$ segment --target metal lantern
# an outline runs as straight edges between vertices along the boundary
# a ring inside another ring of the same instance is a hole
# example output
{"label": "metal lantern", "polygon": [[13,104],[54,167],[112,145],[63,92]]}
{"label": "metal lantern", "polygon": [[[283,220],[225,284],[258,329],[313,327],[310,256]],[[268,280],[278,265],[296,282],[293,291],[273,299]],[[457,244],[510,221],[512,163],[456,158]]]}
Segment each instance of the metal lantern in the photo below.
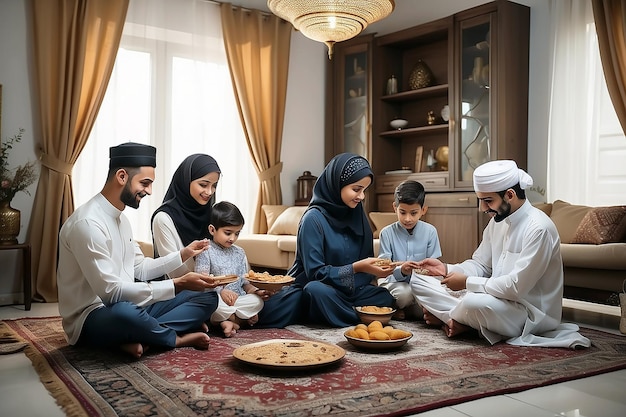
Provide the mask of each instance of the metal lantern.
{"label": "metal lantern", "polygon": [[298,206],[303,206],[307,205],[312,197],[313,191],[313,187],[318,177],[312,175],[310,171],[304,171],[302,175],[297,178],[297,191],[295,205]]}

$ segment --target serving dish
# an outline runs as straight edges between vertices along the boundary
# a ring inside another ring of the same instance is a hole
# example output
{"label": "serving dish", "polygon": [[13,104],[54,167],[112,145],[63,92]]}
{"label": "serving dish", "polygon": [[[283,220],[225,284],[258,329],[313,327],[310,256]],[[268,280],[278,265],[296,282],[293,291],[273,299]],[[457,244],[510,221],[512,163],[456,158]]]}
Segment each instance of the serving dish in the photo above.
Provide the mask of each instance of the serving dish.
{"label": "serving dish", "polygon": [[238,279],[238,276],[234,274],[228,274],[230,275],[211,276],[214,282],[221,286],[221,285],[225,285],[234,282]]}
{"label": "serving dish", "polygon": [[301,370],[321,367],[330,365],[342,360],[345,355],[345,350],[338,346],[316,341],[310,341],[294,339],[272,339],[270,340],[248,344],[237,348],[233,351],[233,355],[236,359],[253,366],[270,369],[287,370]]}
{"label": "serving dish", "polygon": [[358,306],[360,307],[355,307],[355,311],[356,311],[362,323],[368,324],[374,321],[380,321],[382,325],[388,324],[396,310],[397,309],[392,309],[387,312],[377,312],[363,311],[363,306]]}
{"label": "serving dish", "polygon": [[350,344],[358,348],[377,351],[384,351],[397,349],[405,345],[414,335],[410,332],[410,336],[401,339],[385,340],[369,340],[357,338],[347,335],[347,331],[344,336]]}
{"label": "serving dish", "polygon": [[270,278],[246,277],[248,281],[256,287],[263,290],[272,291],[279,291],[282,287],[291,285],[295,280],[295,278],[290,276],[284,275],[279,275],[277,276],[267,276]]}

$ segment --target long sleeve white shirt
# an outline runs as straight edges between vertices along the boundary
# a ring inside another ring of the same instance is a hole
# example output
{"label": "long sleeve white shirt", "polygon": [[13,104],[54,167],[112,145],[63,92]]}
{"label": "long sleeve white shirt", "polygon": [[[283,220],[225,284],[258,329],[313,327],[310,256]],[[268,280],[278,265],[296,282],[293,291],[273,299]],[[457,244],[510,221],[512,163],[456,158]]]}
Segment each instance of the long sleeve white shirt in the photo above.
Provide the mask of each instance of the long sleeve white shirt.
{"label": "long sleeve white shirt", "polygon": [[175,295],[174,283],[170,280],[147,282],[181,266],[182,262],[179,252],[155,259],[145,258],[132,236],[132,230],[128,219],[101,194],[98,194],[78,209],[66,220],[60,231],[59,238],[59,262],[57,274],[60,313],[63,319],[63,326],[70,344],[75,344],[78,340],[85,320],[89,313],[95,309],[122,301],[128,301],[141,306],[146,306],[158,301],[172,299]]}
{"label": "long sleeve white shirt", "polygon": [[[184,246],[179,234],[172,219],[167,213],[160,211],[154,217],[152,221],[153,242],[155,251],[158,257],[166,255],[175,252],[179,252]],[[195,260],[191,256],[185,263],[168,274],[169,278],[175,278],[195,270]]]}

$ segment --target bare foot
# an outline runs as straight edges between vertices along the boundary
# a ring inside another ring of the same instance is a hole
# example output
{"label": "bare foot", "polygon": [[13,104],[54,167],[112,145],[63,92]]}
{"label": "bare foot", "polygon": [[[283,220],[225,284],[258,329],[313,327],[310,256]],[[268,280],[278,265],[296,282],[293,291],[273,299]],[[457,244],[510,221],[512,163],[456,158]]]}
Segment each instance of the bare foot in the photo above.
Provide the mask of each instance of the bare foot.
{"label": "bare foot", "polygon": [[145,351],[147,351],[147,346],[145,349],[142,344],[138,343],[131,343],[127,344],[124,344],[119,347],[125,352],[138,359],[142,356]]}
{"label": "bare foot", "polygon": [[465,333],[471,330],[472,328],[456,321],[452,319],[450,319],[447,324],[443,326],[444,331],[449,338]]}
{"label": "bare foot", "polygon": [[251,317],[247,320],[247,324],[251,327],[255,325],[258,321],[258,316],[256,313],[255,315]]}
{"label": "bare foot", "polygon": [[229,320],[226,320],[219,323],[223,331],[225,337],[230,337],[234,335],[240,327],[239,324],[233,322]]}
{"label": "bare foot", "polygon": [[404,309],[397,309],[395,313],[393,314],[392,318],[396,320],[405,320],[406,317]]}
{"label": "bare foot", "polygon": [[210,337],[206,333],[202,332],[195,332],[176,336],[176,347],[192,347],[203,350],[207,350],[209,346]]}
{"label": "bare foot", "polygon": [[439,327],[445,324],[439,319],[423,307],[423,318],[426,324],[430,326]]}
{"label": "bare foot", "polygon": [[206,324],[208,323],[202,323],[202,324],[201,328],[204,333],[208,332],[209,328],[210,327]]}

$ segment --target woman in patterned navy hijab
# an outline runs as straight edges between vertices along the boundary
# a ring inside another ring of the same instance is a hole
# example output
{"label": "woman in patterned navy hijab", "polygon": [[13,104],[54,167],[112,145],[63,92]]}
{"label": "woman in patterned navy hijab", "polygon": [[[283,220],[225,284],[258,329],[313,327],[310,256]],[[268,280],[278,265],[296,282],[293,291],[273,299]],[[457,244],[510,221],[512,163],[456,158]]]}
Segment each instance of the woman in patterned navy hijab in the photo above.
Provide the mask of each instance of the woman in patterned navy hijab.
{"label": "woman in patterned navy hijab", "polygon": [[[315,184],[312,199],[300,222],[297,237],[296,260],[287,274],[296,278],[295,284],[283,293],[286,294],[301,290],[303,294],[299,303],[301,318],[304,322],[343,327],[359,323],[359,319],[353,307],[366,305],[393,306],[394,300],[387,290],[372,284],[376,277],[386,277],[390,270],[376,265],[378,258],[374,258],[372,233],[362,203],[365,191],[373,180],[373,173],[367,160],[355,154],[344,153],[336,156],[329,162]],[[285,313],[273,305],[282,297],[280,292],[268,300],[260,315],[261,321],[265,315]],[[294,307],[287,303],[283,307]]]}

